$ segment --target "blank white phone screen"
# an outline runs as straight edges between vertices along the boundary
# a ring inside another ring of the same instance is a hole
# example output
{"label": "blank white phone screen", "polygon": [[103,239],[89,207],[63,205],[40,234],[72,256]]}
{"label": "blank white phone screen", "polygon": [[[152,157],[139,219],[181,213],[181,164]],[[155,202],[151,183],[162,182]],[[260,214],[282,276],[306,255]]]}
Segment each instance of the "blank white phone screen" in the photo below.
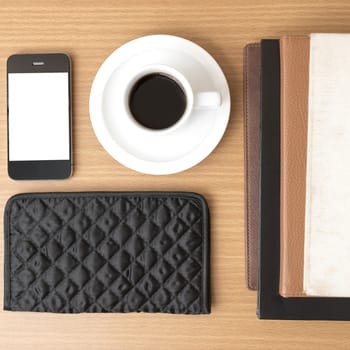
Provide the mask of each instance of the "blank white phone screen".
{"label": "blank white phone screen", "polygon": [[56,73],[8,73],[8,80],[9,136],[9,161],[16,161],[59,160],[70,160],[70,149],[69,135],[70,131],[69,114],[69,90],[68,81],[69,77],[67,72],[58,72]]}

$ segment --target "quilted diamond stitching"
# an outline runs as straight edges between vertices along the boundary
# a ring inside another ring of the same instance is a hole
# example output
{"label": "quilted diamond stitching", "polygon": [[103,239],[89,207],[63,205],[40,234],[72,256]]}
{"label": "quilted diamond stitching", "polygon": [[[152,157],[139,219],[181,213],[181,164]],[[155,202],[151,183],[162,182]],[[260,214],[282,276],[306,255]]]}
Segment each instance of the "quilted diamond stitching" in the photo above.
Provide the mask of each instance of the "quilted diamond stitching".
{"label": "quilted diamond stitching", "polygon": [[191,198],[173,198],[110,196],[95,197],[32,198],[17,200],[16,210],[10,213],[10,234],[11,265],[17,268],[11,272],[11,308],[32,311],[71,312],[104,312],[108,311],[123,312],[135,311],[187,313],[200,313],[202,308],[203,230],[203,215],[198,203]]}

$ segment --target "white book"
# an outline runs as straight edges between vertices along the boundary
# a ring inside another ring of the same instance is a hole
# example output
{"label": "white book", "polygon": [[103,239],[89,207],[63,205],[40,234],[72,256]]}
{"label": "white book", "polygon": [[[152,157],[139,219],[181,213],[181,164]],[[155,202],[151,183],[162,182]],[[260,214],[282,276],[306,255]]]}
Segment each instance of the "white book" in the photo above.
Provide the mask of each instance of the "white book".
{"label": "white book", "polygon": [[304,291],[309,296],[350,297],[350,34],[311,34],[310,41],[309,99],[306,199],[305,228],[304,272]]}

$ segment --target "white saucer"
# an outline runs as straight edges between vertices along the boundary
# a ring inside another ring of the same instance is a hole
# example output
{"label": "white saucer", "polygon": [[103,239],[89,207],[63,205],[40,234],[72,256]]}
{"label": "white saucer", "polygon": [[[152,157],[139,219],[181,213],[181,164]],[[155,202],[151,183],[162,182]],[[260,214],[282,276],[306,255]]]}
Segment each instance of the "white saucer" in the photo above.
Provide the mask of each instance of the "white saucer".
{"label": "white saucer", "polygon": [[[104,62],[97,73],[92,86],[90,96],[90,116],[93,128],[98,139],[107,152],[115,159],[127,167],[142,173],[162,175],[176,173],[187,169],[199,163],[213,151],[223,136],[228,123],[230,111],[230,95],[228,85],[222,70],[212,56],[199,46],[192,42],[182,38],[168,35],[152,35],[136,39],[125,44],[112,53]],[[122,89],[128,73],[146,64],[166,64],[180,70],[198,91],[216,91],[220,93],[222,102],[219,108],[198,110],[194,111],[188,120],[175,130],[164,133],[159,133],[132,127],[132,123],[125,123],[125,119],[119,115],[120,109],[113,107],[118,99],[115,94]]]}

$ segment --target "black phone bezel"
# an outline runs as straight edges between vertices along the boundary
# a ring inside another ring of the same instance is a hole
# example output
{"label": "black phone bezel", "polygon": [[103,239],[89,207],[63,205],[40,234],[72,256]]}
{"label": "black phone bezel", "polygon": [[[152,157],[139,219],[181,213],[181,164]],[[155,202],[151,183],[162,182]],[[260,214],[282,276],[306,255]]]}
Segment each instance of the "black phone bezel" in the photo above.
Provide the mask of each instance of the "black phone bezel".
{"label": "black phone bezel", "polygon": [[[63,53],[49,53],[47,54],[19,54],[11,55],[7,61],[7,147],[8,173],[9,177],[15,180],[58,180],[65,179],[71,176],[72,172],[72,113],[71,90],[71,62],[69,56]],[[8,100],[9,96],[8,77],[8,73],[46,73],[50,72],[68,72],[68,85],[69,127],[69,160],[47,160],[25,161],[10,161],[9,156],[9,107]],[[33,64],[35,62],[38,64]]]}

